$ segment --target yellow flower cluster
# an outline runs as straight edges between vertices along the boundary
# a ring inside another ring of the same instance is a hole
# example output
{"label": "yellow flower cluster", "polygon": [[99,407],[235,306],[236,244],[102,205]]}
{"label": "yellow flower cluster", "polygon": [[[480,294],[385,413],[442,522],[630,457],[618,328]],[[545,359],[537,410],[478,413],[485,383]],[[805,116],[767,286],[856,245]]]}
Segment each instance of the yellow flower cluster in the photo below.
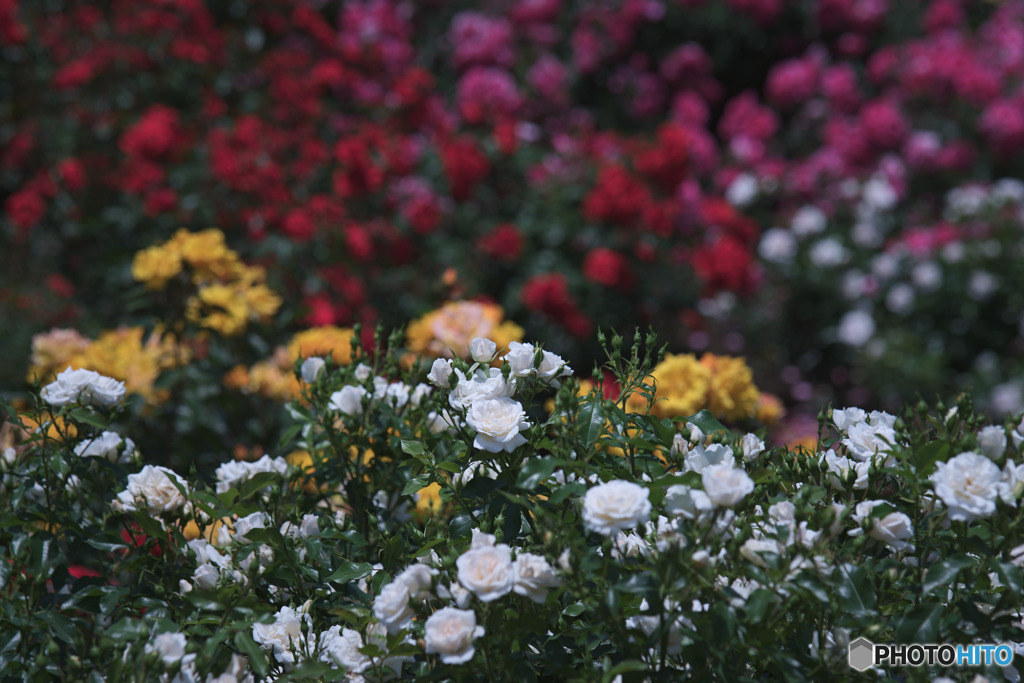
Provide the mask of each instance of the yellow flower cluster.
{"label": "yellow flower cluster", "polygon": [[281,304],[281,299],[265,285],[266,273],[262,267],[245,265],[234,251],[227,247],[224,235],[220,230],[213,228],[194,233],[181,229],[168,242],[147,248],[135,254],[132,267],[133,277],[151,290],[164,289],[170,280],[182,273],[187,273],[197,293],[186,302],[186,316],[190,321],[228,336],[240,334],[249,322],[268,319],[276,313]]}
{"label": "yellow flower cluster", "polygon": [[[734,421],[755,418],[761,393],[753,382],[751,370],[743,358],[724,356],[706,353],[698,360],[693,354],[669,354],[652,371],[655,389],[655,402],[650,413],[660,418],[691,415],[705,408],[720,419]],[[645,399],[635,392],[628,400],[628,407],[636,413],[645,409]]]}
{"label": "yellow flower cluster", "polygon": [[494,341],[500,351],[513,341],[522,341],[523,329],[511,321],[503,321],[504,310],[496,304],[470,301],[448,302],[442,307],[410,323],[407,329],[407,349],[415,354],[427,357],[450,357],[454,355],[469,357],[469,344],[474,338],[481,337]]}
{"label": "yellow flower cluster", "polygon": [[286,346],[277,347],[272,356],[249,367],[239,365],[228,372],[223,381],[228,388],[261,395],[284,402],[296,398],[300,393],[301,387],[293,372],[295,360],[312,356],[331,357],[338,365],[349,365],[352,361],[351,344],[354,333],[353,329],[326,326],[310,329],[296,333]]}
{"label": "yellow flower cluster", "polygon": [[49,382],[59,372],[68,367],[88,369],[124,382],[127,392],[141,395],[148,403],[157,404],[166,398],[166,392],[153,387],[163,370],[182,365],[188,361],[188,350],[178,345],[172,337],[155,330],[146,339],[143,327],[122,327],[104,332],[95,340],[90,340],[73,330],[57,329],[33,336],[31,363],[28,375],[29,381]]}

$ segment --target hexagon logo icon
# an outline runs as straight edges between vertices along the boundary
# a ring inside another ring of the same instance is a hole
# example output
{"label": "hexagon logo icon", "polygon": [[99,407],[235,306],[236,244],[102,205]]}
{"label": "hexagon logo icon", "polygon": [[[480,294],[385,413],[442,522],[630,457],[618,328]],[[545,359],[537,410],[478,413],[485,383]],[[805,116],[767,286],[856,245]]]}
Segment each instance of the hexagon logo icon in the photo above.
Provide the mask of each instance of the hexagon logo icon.
{"label": "hexagon logo icon", "polygon": [[860,672],[862,672],[874,665],[874,644],[866,639],[862,637],[849,643],[848,662],[850,667]]}

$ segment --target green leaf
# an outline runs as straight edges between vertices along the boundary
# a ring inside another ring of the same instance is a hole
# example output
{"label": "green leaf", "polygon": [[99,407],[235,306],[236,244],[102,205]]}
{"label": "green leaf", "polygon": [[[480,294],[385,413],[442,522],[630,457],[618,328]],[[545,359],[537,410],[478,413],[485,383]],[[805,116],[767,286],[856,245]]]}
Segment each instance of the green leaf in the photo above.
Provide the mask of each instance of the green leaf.
{"label": "green leaf", "polygon": [[86,424],[102,430],[107,429],[109,425],[103,417],[91,409],[83,407],[70,410],[68,414],[71,418],[78,422]]}
{"label": "green leaf", "polygon": [[455,473],[461,472],[464,468],[464,466],[454,461],[446,461],[435,465],[438,469],[450,472]]}
{"label": "green leaf", "polygon": [[604,432],[607,418],[602,399],[585,402],[580,408],[577,415],[577,423],[581,440],[584,446],[584,451],[592,448],[600,435]]}
{"label": "green leaf", "polygon": [[453,538],[458,538],[469,537],[472,529],[475,525],[471,517],[467,514],[461,514],[453,518],[449,526],[449,535]]}
{"label": "green leaf", "polygon": [[903,616],[896,624],[894,632],[896,641],[902,643],[929,643],[938,642],[940,622],[943,610],[943,605],[936,603],[927,603],[919,606]]}
{"label": "green leaf", "polygon": [[626,660],[607,670],[601,680],[607,682],[612,681],[623,674],[634,672],[648,671],[648,667],[645,663],[639,660]]}
{"label": "green leaf", "polygon": [[283,447],[291,443],[301,430],[304,425],[300,423],[291,426],[283,433],[279,440],[279,445]]}
{"label": "green leaf", "polygon": [[88,538],[84,541],[92,547],[107,552],[114,552],[124,550],[129,547],[123,542],[106,541],[95,538]]}
{"label": "green leaf", "polygon": [[[874,613],[877,600],[876,593],[867,571],[862,567],[847,564],[839,567],[839,577],[837,587],[842,609],[852,616],[866,616]],[[932,642],[930,641],[904,641],[908,642]]]}
{"label": "green leaf", "polygon": [[555,469],[563,462],[550,456],[545,456],[540,458],[534,458],[526,462],[521,469],[518,475],[516,482],[516,487],[529,491],[535,489],[539,484],[552,474]]}
{"label": "green leaf", "polygon": [[749,596],[744,605],[744,609],[752,624],[760,623],[764,619],[765,615],[774,605],[777,599],[777,593],[766,589],[757,589]]}
{"label": "green leaf", "polygon": [[563,614],[570,617],[577,617],[585,611],[584,603],[578,602],[568,606],[563,610]]}
{"label": "green leaf", "polygon": [[402,451],[409,455],[416,456],[424,455],[426,452],[423,442],[419,441],[403,440],[401,444]]}
{"label": "green leaf", "polygon": [[943,441],[933,441],[923,446],[913,454],[914,462],[916,468],[920,476],[926,476],[936,469],[935,463],[947,460],[951,449],[950,443]]}
{"label": "green leaf", "polygon": [[261,491],[280,479],[281,475],[276,472],[259,472],[243,482],[239,487],[239,500],[244,500]]}
{"label": "green leaf", "polygon": [[74,644],[76,630],[72,620],[61,614],[47,614],[45,620],[48,629],[59,639],[70,645]]}
{"label": "green leaf", "polygon": [[124,617],[116,622],[107,629],[104,634],[111,639],[120,641],[136,639],[145,636],[148,632],[148,628],[146,624],[142,619],[129,617]]}
{"label": "green leaf", "polygon": [[0,558],[0,591],[5,588],[11,572],[12,565],[3,558]]}
{"label": "green leaf", "polygon": [[997,575],[1001,583],[1008,587],[1012,594],[1018,595],[1024,592],[1024,573],[1021,568],[1009,562],[999,562],[996,567]]}
{"label": "green leaf", "polygon": [[681,419],[684,425],[688,422],[692,422],[694,424],[706,434],[710,434],[720,431],[726,431],[726,427],[717,419],[713,415],[710,411],[704,409],[693,415]]}
{"label": "green leaf", "polygon": [[[976,565],[976,560],[962,555],[947,558],[929,567],[926,572],[922,586],[922,595],[927,595],[937,587],[949,587],[961,570]],[[925,641],[912,641],[916,643]],[[944,593],[940,597],[945,598]]]}
{"label": "green leaf", "polygon": [[369,574],[372,568],[370,564],[365,563],[343,562],[334,573],[329,576],[326,580],[340,583],[347,583],[354,580],[359,579]]}
{"label": "green leaf", "polygon": [[570,496],[579,496],[585,494],[587,489],[585,484],[578,482],[573,482],[560,487],[550,496],[548,503],[552,505],[556,505],[560,503]]}
{"label": "green leaf", "polygon": [[262,649],[253,639],[249,633],[245,631],[238,631],[233,640],[235,645],[243,654],[247,655],[250,665],[255,669],[257,674],[261,676],[265,675],[268,669],[268,665],[266,653]]}
{"label": "green leaf", "polygon": [[431,481],[431,477],[429,473],[424,473],[410,479],[406,484],[402,492],[402,495],[410,495],[419,491],[428,485]]}

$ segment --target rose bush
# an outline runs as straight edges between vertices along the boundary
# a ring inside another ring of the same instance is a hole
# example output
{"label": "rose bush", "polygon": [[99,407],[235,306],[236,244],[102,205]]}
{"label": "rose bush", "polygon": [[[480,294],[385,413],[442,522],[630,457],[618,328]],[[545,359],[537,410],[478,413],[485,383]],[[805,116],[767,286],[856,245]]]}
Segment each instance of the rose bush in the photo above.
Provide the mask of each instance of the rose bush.
{"label": "rose bush", "polygon": [[[898,414],[823,408],[814,445],[791,450],[763,435],[728,429],[707,411],[671,419],[632,409],[634,392],[653,400],[654,338],[608,339],[608,361],[602,373],[622,390],[612,399],[597,385],[584,394],[575,375],[563,375],[557,387],[538,374],[513,375],[514,351],[499,349],[494,368],[505,396],[452,403],[461,383],[477,384],[475,361],[446,360],[448,387],[422,384],[437,368],[409,362],[396,333],[387,352],[370,357],[357,345],[344,366],[327,357],[311,383],[303,381],[301,360],[292,367],[301,392],[286,405],[292,423],[273,452],[249,461],[225,455],[219,467],[182,474],[150,463],[141,447],[129,457],[82,457],[81,444],[106,443],[123,450],[144,403],[92,405],[84,395],[61,407],[37,398],[28,420],[8,405],[0,507],[0,636],[5,673],[80,679],[101,675],[237,680],[438,677],[466,680],[500,677],[693,676],[730,680],[743,676],[850,677],[846,645],[860,635],[877,642],[1023,643],[1020,542],[1022,463],[1019,414],[999,425],[976,413],[966,395],[954,406],[911,405]],[[469,414],[483,402],[517,401],[533,421],[521,444],[492,451],[477,448]],[[857,425],[892,430],[883,454],[858,459],[862,443],[847,436]],[[338,412],[332,398],[344,387],[361,387],[363,411]],[[984,675],[1017,680],[1017,660],[1008,667],[987,666]],[[893,675],[921,676],[925,670],[896,668]],[[962,673],[933,666],[926,675]]]}

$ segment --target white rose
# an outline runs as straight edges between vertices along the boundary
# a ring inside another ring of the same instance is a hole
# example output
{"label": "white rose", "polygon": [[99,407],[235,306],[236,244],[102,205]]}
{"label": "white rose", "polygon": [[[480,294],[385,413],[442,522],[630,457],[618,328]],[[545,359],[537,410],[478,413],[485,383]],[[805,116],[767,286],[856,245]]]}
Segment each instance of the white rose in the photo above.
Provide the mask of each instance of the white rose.
{"label": "white rose", "polygon": [[350,674],[361,674],[372,665],[372,659],[367,655],[360,653],[359,649],[364,647],[362,636],[358,631],[346,628],[342,630],[340,626],[336,625],[321,634],[319,640],[321,651],[320,660],[330,663],[332,660],[342,667]]}
{"label": "white rose", "polygon": [[912,538],[914,532],[912,522],[908,516],[900,512],[892,512],[880,518],[870,518],[873,508],[888,502],[881,500],[867,500],[857,504],[851,517],[859,526],[848,533],[852,536],[857,536],[864,532],[861,526],[864,521],[870,519],[870,527],[868,534],[873,538],[886,543],[897,550],[904,550],[914,547],[906,540]]}
{"label": "white rose", "polygon": [[390,634],[398,633],[411,623],[415,613],[410,603],[411,596],[409,583],[395,580],[385,586],[374,600],[373,607],[374,614]]}
{"label": "white rose", "polygon": [[488,368],[486,372],[480,368],[468,379],[461,371],[455,368],[454,372],[458,380],[455,386],[449,395],[449,405],[456,409],[468,409],[474,401],[491,398],[510,397],[515,393],[515,380],[511,377],[506,381],[499,368]]}
{"label": "white rose", "polygon": [[521,435],[520,431],[527,429],[531,426],[525,419],[525,413],[521,404],[513,399],[506,397],[473,400],[466,418],[467,424],[477,432],[473,447],[495,453],[503,451],[511,452],[517,447],[527,443],[527,439]]}
{"label": "white rose", "polygon": [[537,369],[538,375],[542,380],[557,384],[557,378],[570,376],[574,373],[561,357],[548,351],[543,351],[541,363]]}
{"label": "white rose", "polygon": [[430,370],[427,376],[428,381],[432,384],[440,388],[450,388],[450,376],[453,371],[453,363],[451,359],[438,358],[434,360]]}
{"label": "white rose", "polygon": [[847,408],[843,409],[834,409],[832,412],[832,419],[838,430],[842,432],[846,431],[854,424],[865,421],[867,417],[865,411],[859,408]]}
{"label": "white rose", "polygon": [[1000,469],[988,457],[972,452],[965,452],[954,457],[945,463],[937,463],[937,470],[930,477],[937,495],[949,510],[949,519],[956,521],[970,521],[992,515],[996,508],[996,499],[1000,494],[1001,474]]}
{"label": "white rose", "polygon": [[[125,511],[134,511],[138,509],[146,509],[153,515],[178,510],[186,504],[185,496],[178,488],[175,481],[188,493],[188,488],[173,470],[160,466],[146,465],[139,473],[129,475],[126,490],[119,493],[115,502]],[[141,508],[136,506],[141,503]]]}
{"label": "white rose", "polygon": [[495,341],[480,337],[472,339],[469,346],[471,359],[477,363],[488,364],[494,359],[497,351],[497,347]]}
{"label": "white rose", "polygon": [[1007,445],[1007,437],[1003,427],[994,425],[983,427],[977,434],[978,446],[982,453],[991,459],[997,459],[1002,456],[1006,449]]}
{"label": "white rose", "polygon": [[685,485],[678,484],[668,488],[664,501],[665,510],[668,514],[690,520],[694,520],[713,510],[714,506],[707,494],[699,489],[694,489]]}
{"label": "white rose", "polygon": [[741,447],[744,461],[750,462],[756,459],[766,448],[764,441],[758,438],[755,434],[747,433],[741,438]]}
{"label": "white rose", "polygon": [[582,514],[585,525],[591,530],[606,536],[613,536],[617,533],[634,527],[647,521],[651,512],[648,489],[633,483],[621,480],[615,480],[590,488],[585,494]]}
{"label": "white rose", "polygon": [[424,399],[432,393],[433,389],[431,386],[422,383],[418,383],[413,389],[408,401],[414,405],[421,405]]}
{"label": "white rose", "polygon": [[354,415],[363,413],[362,399],[367,393],[366,389],[361,386],[347,385],[340,390],[333,393],[330,398],[329,408],[340,412],[346,415]]}
{"label": "white rose", "polygon": [[456,561],[459,582],[474,593],[481,601],[487,602],[492,601],[510,592],[513,587],[513,569],[510,547],[504,543],[491,546],[483,545],[472,548],[461,555]]}
{"label": "white rose", "polygon": [[372,374],[372,368],[364,363],[359,363],[356,367],[353,374],[354,378],[359,382],[365,382]]}
{"label": "white rose", "polygon": [[722,444],[713,444],[706,447],[698,443],[684,454],[684,471],[693,471],[701,473],[708,467],[715,465],[735,466],[735,457],[731,448]]}
{"label": "white rose", "polygon": [[852,457],[859,461],[870,461],[876,458],[881,454],[887,454],[895,444],[896,438],[893,428],[881,424],[876,426],[866,422],[859,422],[849,427],[847,431],[848,437],[842,440]]}
{"label": "white rose", "polygon": [[300,367],[300,374],[304,382],[308,384],[312,384],[320,377],[324,370],[326,364],[324,359],[319,357],[314,356],[304,360]]}
{"label": "white rose", "polygon": [[124,383],[102,375],[93,371],[68,367],[65,371],[59,373],[54,381],[42,389],[40,395],[50,405],[58,407],[78,401],[105,406],[113,405],[123,400],[126,390]]}
{"label": "white rose", "polygon": [[179,663],[184,666],[196,658],[196,654],[186,655],[187,640],[183,633],[162,633],[153,637],[151,641],[145,645],[144,651],[148,654],[157,653],[165,667],[170,667]]}
{"label": "white rose", "polygon": [[549,590],[559,586],[561,582],[554,569],[543,556],[529,553],[519,553],[516,558],[513,567],[514,584],[513,589],[517,594],[527,597],[536,603],[544,603]]}
{"label": "white rose", "polygon": [[712,503],[721,507],[733,507],[754,490],[754,481],[741,469],[732,467],[726,464],[719,464],[707,467],[702,474],[702,481],[704,489]]}
{"label": "white rose", "polygon": [[509,352],[505,355],[504,360],[509,363],[512,375],[518,377],[522,377],[534,374],[535,349],[532,344],[515,342],[510,342],[509,347]]}
{"label": "white rose", "polygon": [[739,552],[742,557],[753,564],[762,567],[767,567],[768,563],[762,554],[772,554],[780,556],[784,554],[784,547],[777,540],[765,538],[750,538],[740,547]]}
{"label": "white rose", "polygon": [[485,634],[483,626],[477,626],[474,611],[446,607],[439,610],[429,617],[425,624],[425,651],[429,654],[433,653],[440,654],[442,662],[448,664],[460,664],[469,661],[475,653],[473,640]]}
{"label": "white rose", "polygon": [[[135,451],[135,443],[130,439],[123,438],[115,432],[105,430],[101,435],[81,442],[74,449],[76,454],[83,457],[96,457],[123,464],[128,463]],[[123,443],[125,448],[120,449]]]}
{"label": "white rose", "polygon": [[275,621],[270,624],[254,623],[253,628],[253,638],[265,649],[272,651],[277,661],[283,663],[294,663],[297,659],[296,655],[307,655],[307,638],[302,626],[305,621],[307,628],[311,625],[311,617],[304,610],[295,610],[289,607],[282,607],[275,615]]}
{"label": "white rose", "polygon": [[1017,499],[1024,491],[1024,464],[1015,464],[1008,458],[1004,465],[999,495],[1004,502],[1012,506],[1016,507]]}
{"label": "white rose", "polygon": [[244,517],[240,518],[235,522],[233,538],[237,543],[247,543],[250,541],[246,538],[246,534],[255,529],[263,529],[267,527],[267,523],[270,519],[266,512],[258,511]]}
{"label": "white rose", "polygon": [[404,570],[396,577],[395,581],[400,581],[406,584],[411,598],[422,600],[429,596],[432,583],[432,577],[437,574],[437,570],[424,563],[417,563],[408,567]]}

